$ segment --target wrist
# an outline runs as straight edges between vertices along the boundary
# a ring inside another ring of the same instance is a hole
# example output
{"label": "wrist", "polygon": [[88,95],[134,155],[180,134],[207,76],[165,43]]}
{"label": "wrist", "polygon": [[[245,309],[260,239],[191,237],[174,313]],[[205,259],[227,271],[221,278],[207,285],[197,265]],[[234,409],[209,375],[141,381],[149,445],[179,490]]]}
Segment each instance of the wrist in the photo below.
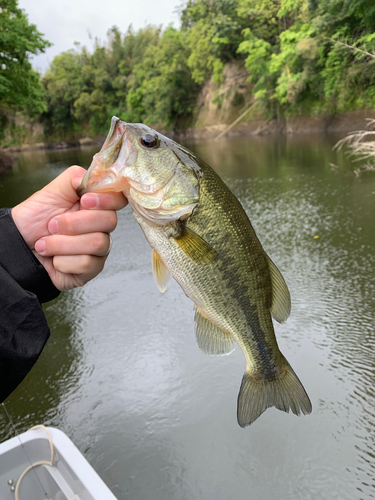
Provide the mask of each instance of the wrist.
{"label": "wrist", "polygon": [[31,236],[30,232],[27,227],[30,226],[30,221],[27,221],[25,215],[25,210],[23,209],[22,204],[17,205],[11,209],[11,216],[15,225],[29,248],[29,249],[33,249],[35,241],[31,241],[33,240]]}

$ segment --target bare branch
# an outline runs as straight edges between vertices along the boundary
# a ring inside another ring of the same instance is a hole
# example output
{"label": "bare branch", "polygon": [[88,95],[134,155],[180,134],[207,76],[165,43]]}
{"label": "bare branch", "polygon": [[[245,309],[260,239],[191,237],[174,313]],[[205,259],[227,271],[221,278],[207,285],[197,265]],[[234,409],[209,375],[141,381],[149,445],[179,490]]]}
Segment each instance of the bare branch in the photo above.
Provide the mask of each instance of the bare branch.
{"label": "bare branch", "polygon": [[233,122],[222,132],[217,136],[216,136],[214,140],[216,141],[220,138],[226,133],[235,125],[252,109],[258,104],[259,100],[257,100],[247,108],[237,119]]}
{"label": "bare branch", "polygon": [[352,50],[357,51],[366,55],[370,57],[375,59],[375,54],[373,54],[367,51],[360,49],[356,47],[340,41],[333,39],[329,37],[324,36],[323,38],[325,38],[329,40],[334,43],[349,49]]}

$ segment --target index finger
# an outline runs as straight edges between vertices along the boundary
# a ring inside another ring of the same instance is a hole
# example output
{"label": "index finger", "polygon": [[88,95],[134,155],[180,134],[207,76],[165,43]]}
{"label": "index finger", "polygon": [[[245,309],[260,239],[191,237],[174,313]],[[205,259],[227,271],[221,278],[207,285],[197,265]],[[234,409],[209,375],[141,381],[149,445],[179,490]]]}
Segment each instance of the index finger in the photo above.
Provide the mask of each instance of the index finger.
{"label": "index finger", "polygon": [[52,234],[77,235],[81,234],[99,232],[109,233],[113,231],[117,224],[117,215],[115,210],[104,210],[100,211],[88,210],[79,210],[72,212],[67,212],[57,216],[50,220],[48,226],[48,231]]}
{"label": "index finger", "polygon": [[81,207],[85,209],[108,210],[119,210],[125,207],[128,203],[128,202],[124,195],[120,192],[96,193],[91,192],[83,195],[80,200]]}

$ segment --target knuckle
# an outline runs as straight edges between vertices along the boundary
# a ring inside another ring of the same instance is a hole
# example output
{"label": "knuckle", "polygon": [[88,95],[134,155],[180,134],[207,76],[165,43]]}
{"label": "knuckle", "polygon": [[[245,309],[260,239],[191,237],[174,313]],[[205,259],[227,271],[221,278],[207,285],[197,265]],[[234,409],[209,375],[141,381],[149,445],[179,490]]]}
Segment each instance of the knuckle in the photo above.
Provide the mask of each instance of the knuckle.
{"label": "knuckle", "polygon": [[94,264],[94,257],[93,257],[90,255],[83,255],[81,261],[81,273],[83,274],[87,274],[91,271]]}
{"label": "knuckle", "polygon": [[110,215],[109,222],[109,231],[107,232],[111,232],[115,230],[117,226],[117,213],[114,211],[113,211],[108,214]]}
{"label": "knuckle", "polygon": [[57,272],[66,273],[66,267],[64,264],[64,259],[60,256],[53,256],[53,266]]}
{"label": "knuckle", "polygon": [[68,172],[70,176],[74,177],[75,176],[80,176],[86,172],[86,170],[82,167],[77,165],[73,165],[68,168],[67,171]]}
{"label": "knuckle", "polygon": [[93,235],[93,240],[92,244],[93,244],[94,253],[99,255],[103,255],[107,252],[109,244],[109,238],[108,234],[104,233],[95,233],[97,234]]}
{"label": "knuckle", "polygon": [[67,213],[60,216],[58,223],[59,225],[59,233],[66,234],[74,234],[75,230],[75,224],[73,219],[71,215],[71,213]]}
{"label": "knuckle", "polygon": [[99,274],[103,270],[105,265],[106,257],[100,257],[99,259],[98,257],[97,268],[97,274]]}
{"label": "knuckle", "polygon": [[102,215],[101,224],[101,228],[104,232],[109,233],[113,231],[116,228],[117,224],[117,215],[115,211],[113,210],[103,210]]}

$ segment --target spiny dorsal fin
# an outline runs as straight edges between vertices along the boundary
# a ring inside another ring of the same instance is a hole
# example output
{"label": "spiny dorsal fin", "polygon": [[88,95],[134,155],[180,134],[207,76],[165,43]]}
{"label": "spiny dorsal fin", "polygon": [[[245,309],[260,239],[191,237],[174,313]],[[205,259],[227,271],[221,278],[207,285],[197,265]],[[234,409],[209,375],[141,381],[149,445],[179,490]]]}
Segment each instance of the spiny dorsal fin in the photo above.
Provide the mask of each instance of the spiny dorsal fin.
{"label": "spiny dorsal fin", "polygon": [[195,329],[198,346],[206,355],[221,355],[230,354],[234,349],[234,343],[232,337],[218,327],[207,318],[197,306],[194,306],[195,314]]}
{"label": "spiny dorsal fin", "polygon": [[270,311],[274,319],[280,323],[285,322],[289,316],[291,311],[291,300],[289,291],[284,279],[280,272],[276,266],[267,255],[267,259],[269,266],[272,284],[272,305]]}
{"label": "spiny dorsal fin", "polygon": [[180,222],[178,233],[172,235],[172,236],[176,242],[189,258],[199,265],[206,265],[212,263],[216,256],[216,251],[200,236],[184,224]]}
{"label": "spiny dorsal fin", "polygon": [[159,289],[163,294],[166,290],[168,285],[171,277],[171,275],[158,253],[152,248],[152,269],[154,278]]}

